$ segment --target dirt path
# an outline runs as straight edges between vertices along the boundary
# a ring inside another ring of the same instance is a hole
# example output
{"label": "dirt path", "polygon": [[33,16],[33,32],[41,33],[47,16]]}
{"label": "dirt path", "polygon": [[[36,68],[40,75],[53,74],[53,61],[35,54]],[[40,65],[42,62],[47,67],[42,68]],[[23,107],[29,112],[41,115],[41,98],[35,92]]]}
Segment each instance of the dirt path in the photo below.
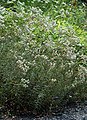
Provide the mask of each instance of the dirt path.
{"label": "dirt path", "polygon": [[2,116],[2,118],[0,118],[0,120],[87,120],[87,103],[84,105],[78,105],[73,107],[69,107],[65,108],[64,112],[60,113],[55,110],[55,112],[54,112],[49,116],[37,117],[27,116],[29,115],[25,116],[14,117],[14,116],[11,118],[5,117],[7,116]]}

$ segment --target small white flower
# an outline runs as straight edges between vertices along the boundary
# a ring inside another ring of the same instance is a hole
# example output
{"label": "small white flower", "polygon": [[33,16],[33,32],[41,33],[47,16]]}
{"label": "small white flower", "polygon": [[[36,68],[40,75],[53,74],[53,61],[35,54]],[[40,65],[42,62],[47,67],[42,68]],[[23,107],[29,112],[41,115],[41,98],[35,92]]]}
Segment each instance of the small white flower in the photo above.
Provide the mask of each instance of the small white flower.
{"label": "small white flower", "polygon": [[42,58],[47,59],[49,58],[45,55],[41,55]]}
{"label": "small white flower", "polygon": [[71,97],[73,96],[69,95],[70,98],[73,98]]}
{"label": "small white flower", "polygon": [[72,87],[75,87],[74,83],[73,85],[72,83]]}
{"label": "small white flower", "polygon": [[56,79],[51,79],[52,82],[56,82]]}
{"label": "small white flower", "polygon": [[29,86],[26,84],[24,84],[23,87],[27,88]]}

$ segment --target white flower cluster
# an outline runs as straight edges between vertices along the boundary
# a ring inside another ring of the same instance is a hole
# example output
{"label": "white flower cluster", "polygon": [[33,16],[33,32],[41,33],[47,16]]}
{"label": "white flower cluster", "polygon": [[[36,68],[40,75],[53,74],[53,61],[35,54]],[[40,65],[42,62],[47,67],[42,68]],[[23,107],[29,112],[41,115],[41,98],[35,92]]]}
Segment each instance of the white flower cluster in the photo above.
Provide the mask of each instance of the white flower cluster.
{"label": "white flower cluster", "polygon": [[23,70],[24,75],[28,70],[29,68],[28,63],[25,59],[21,60],[19,60],[21,59],[17,60],[17,62],[16,62],[18,66],[21,70]]}
{"label": "white flower cluster", "polygon": [[30,83],[30,80],[28,78],[27,80],[23,78],[22,77],[21,82],[22,86],[26,88],[27,86],[28,88],[28,84]]}
{"label": "white flower cluster", "polygon": [[67,49],[67,57],[72,60],[75,60],[76,58],[76,53],[75,53],[73,48],[69,47]]}

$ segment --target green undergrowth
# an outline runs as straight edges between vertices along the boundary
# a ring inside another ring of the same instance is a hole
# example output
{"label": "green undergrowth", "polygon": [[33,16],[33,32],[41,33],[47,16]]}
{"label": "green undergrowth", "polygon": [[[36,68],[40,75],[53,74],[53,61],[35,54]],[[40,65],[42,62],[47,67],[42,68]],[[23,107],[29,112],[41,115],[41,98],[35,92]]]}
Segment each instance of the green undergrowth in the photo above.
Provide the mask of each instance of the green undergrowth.
{"label": "green undergrowth", "polygon": [[[82,5],[78,7],[78,10],[72,7],[72,10],[66,16],[66,13],[71,7],[66,4],[62,3],[60,7],[61,9],[56,10],[56,8],[49,8],[48,12],[44,11],[37,7],[26,7],[23,3],[19,2],[15,5],[16,11],[13,10],[12,7],[6,8],[2,6],[0,8],[0,105],[3,110],[9,114],[30,111],[35,112],[33,111],[45,112],[50,110],[57,105],[59,107],[66,104],[71,101],[81,101],[87,99],[87,33],[86,26],[87,21],[86,14],[86,6]],[[54,4],[57,5],[57,3]],[[64,7],[65,4],[65,9]]]}

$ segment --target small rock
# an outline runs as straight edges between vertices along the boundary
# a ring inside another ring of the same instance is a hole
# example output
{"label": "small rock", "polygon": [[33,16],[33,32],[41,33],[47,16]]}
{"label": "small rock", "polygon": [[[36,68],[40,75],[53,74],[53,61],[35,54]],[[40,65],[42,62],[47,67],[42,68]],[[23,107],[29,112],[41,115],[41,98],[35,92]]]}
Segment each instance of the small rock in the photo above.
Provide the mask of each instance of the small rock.
{"label": "small rock", "polygon": [[71,118],[70,120],[77,120],[75,118]]}
{"label": "small rock", "polygon": [[85,108],[84,109],[84,113],[87,114],[87,107]]}
{"label": "small rock", "polygon": [[76,107],[75,112],[79,112],[79,109],[77,108]]}
{"label": "small rock", "polygon": [[87,101],[85,101],[84,104],[87,105]]}
{"label": "small rock", "polygon": [[62,118],[67,120],[68,119],[68,115],[67,114],[63,114],[62,117]]}
{"label": "small rock", "polygon": [[86,115],[83,119],[83,120],[87,120],[87,116]]}

